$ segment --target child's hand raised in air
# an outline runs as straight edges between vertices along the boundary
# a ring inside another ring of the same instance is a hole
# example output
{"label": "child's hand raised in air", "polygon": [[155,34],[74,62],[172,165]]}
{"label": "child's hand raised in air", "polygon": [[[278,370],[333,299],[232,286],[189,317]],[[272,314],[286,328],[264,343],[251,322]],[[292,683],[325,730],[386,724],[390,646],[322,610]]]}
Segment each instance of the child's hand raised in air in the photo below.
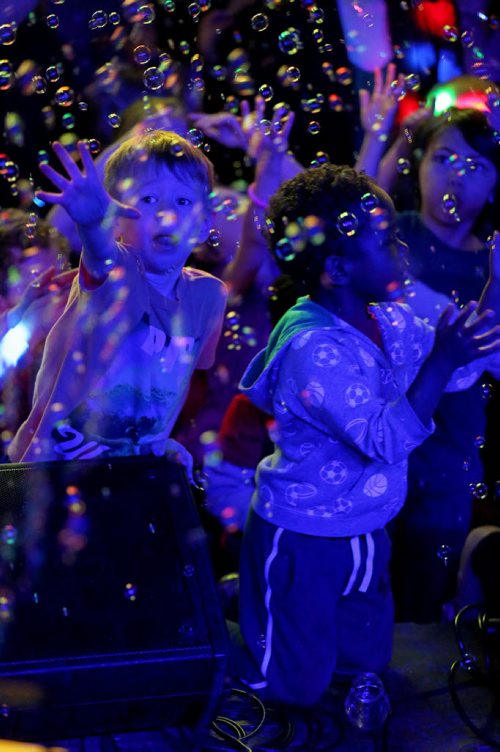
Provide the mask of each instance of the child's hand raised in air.
{"label": "child's hand raised in air", "polygon": [[395,79],[396,71],[395,63],[388,63],[384,81],[381,69],[374,69],[374,84],[372,93],[365,89],[360,89],[359,94],[360,116],[361,123],[365,133],[369,133],[377,137],[387,137],[392,128],[400,96],[404,94],[405,88],[404,76],[400,73]]}
{"label": "child's hand raised in air", "polygon": [[481,314],[473,316],[478,304],[472,301],[466,304],[455,316],[456,310],[452,303],[444,310],[437,324],[433,354],[452,370],[467,365],[473,361],[500,351],[500,326],[493,324],[495,316],[491,309],[484,310]]}
{"label": "child's hand raised in air", "polygon": [[77,145],[82,164],[81,168],[76,164],[62,144],[55,142],[52,147],[66,175],[47,164],[40,164],[40,170],[61,193],[56,193],[44,191],[37,191],[36,196],[47,203],[60,205],[66,210],[75,223],[81,227],[97,227],[114,215],[124,216],[133,218],[138,216],[137,210],[126,206],[112,199],[105,189],[102,180],[98,174],[90,153],[88,145],[81,141]]}
{"label": "child's hand raised in air", "polygon": [[255,175],[254,189],[256,194],[263,202],[268,202],[270,198],[279,187],[282,181],[290,177],[285,172],[289,136],[294,120],[294,114],[284,103],[274,106],[272,121],[256,126],[260,129],[259,135],[258,156]]}

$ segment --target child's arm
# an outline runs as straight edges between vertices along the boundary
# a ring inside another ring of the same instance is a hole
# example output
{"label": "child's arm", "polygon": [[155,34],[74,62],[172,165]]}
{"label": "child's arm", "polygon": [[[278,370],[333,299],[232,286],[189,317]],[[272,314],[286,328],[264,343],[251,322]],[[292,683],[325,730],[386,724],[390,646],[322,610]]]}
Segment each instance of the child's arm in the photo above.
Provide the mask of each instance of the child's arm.
{"label": "child's arm", "polygon": [[[405,358],[411,359],[422,346],[423,353],[430,352],[413,381],[413,365],[407,375],[408,388],[391,378],[390,368],[382,367],[361,342],[321,329],[310,331],[287,349],[279,370],[276,394],[292,413],[369,457],[390,464],[404,460],[412,450],[433,432],[432,417],[440,397],[453,373],[461,366],[500,349],[500,328],[496,327],[482,338],[481,333],[488,328],[491,318],[487,315],[478,318],[477,325],[465,326],[475,304],[470,304],[451,322],[456,309],[449,307],[438,325],[433,346],[434,333],[420,321],[423,341],[412,340],[416,332],[409,334],[410,339],[405,342],[405,335],[394,340],[390,353],[396,360],[401,347]],[[261,400],[252,399],[263,409],[270,411],[267,392],[263,390]],[[408,320],[397,329],[401,332],[414,325],[408,309]]]}
{"label": "child's arm", "polygon": [[[258,158],[254,182],[249,191],[251,202],[244,217],[240,244],[234,259],[228,266],[224,274],[224,280],[228,285],[232,294],[238,294],[250,286],[259,270],[269,257],[269,251],[263,233],[267,206],[271,197],[283,181],[290,177],[290,162],[287,158],[288,137],[293,123],[294,116],[292,112],[279,108],[274,110],[272,123],[266,135],[259,133]],[[294,174],[299,171],[298,166]]]}
{"label": "child's arm", "polygon": [[55,142],[52,148],[66,174],[57,171],[48,164],[40,164],[40,170],[61,193],[38,191],[37,196],[44,201],[64,207],[77,226],[83,244],[82,259],[85,270],[96,280],[104,280],[117,261],[117,248],[114,236],[114,224],[116,216],[123,216],[134,218],[138,216],[137,210],[123,205],[113,199],[107,192],[93,162],[88,146],[83,141],[77,144],[82,163],[81,168],[76,164],[61,143]]}
{"label": "child's arm", "polygon": [[387,142],[393,126],[398,104],[398,97],[404,90],[404,77],[400,74],[395,80],[396,68],[395,63],[390,63],[387,67],[386,75],[384,81],[380,67],[374,70],[374,88],[371,94],[365,89],[359,90],[360,118],[362,127],[364,131],[364,136],[356,162],[355,168],[358,172],[363,171],[373,177],[377,177],[380,162],[385,151]]}

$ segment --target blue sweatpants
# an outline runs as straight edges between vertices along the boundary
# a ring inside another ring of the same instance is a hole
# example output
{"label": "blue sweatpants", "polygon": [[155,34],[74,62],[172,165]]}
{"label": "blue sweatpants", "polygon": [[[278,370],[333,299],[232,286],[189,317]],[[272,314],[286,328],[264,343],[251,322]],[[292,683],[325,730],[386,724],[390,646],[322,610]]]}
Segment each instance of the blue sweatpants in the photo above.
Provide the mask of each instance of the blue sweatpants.
{"label": "blue sweatpants", "polygon": [[240,573],[240,628],[247,647],[253,658],[255,672],[253,676],[242,677],[251,688],[264,690],[267,697],[287,703],[306,706],[315,703],[329,686],[335,673],[349,675],[362,671],[380,671],[387,667],[391,657],[394,611],[389,579],[390,542],[385,529],[358,536],[338,538],[305,535],[281,528],[262,518],[252,510],[247,521],[242,547]]}

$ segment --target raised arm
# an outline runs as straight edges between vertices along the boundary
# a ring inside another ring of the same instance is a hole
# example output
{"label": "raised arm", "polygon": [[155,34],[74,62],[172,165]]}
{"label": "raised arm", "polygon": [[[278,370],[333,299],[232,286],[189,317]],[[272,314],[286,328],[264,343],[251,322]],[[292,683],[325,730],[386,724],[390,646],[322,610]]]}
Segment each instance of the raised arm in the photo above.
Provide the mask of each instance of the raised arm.
{"label": "raised arm", "polygon": [[365,172],[373,177],[377,178],[380,161],[387,147],[387,141],[392,130],[399,98],[404,92],[404,77],[400,74],[396,77],[396,67],[394,63],[388,63],[384,79],[381,68],[374,69],[374,85],[372,93],[365,89],[359,90],[360,119],[364,133],[364,137],[355,166],[356,170]]}
{"label": "raised arm", "polygon": [[238,294],[248,288],[253,282],[258,271],[269,258],[269,252],[263,233],[267,206],[271,197],[283,181],[292,177],[302,169],[287,153],[289,133],[293,124],[294,116],[287,108],[278,106],[274,109],[272,122],[262,125],[262,116],[256,122],[256,131],[251,137],[257,158],[255,181],[249,189],[250,204],[244,216],[240,244],[233,260],[226,269],[224,279],[229,286],[232,294]]}
{"label": "raised arm", "polygon": [[114,236],[114,225],[117,216],[138,217],[137,210],[123,205],[113,199],[107,192],[93,162],[88,146],[85,142],[78,142],[78,150],[82,164],[81,168],[76,164],[62,144],[55,142],[52,147],[65,174],[46,164],[40,165],[40,169],[60,193],[38,191],[37,196],[44,201],[64,208],[76,225],[82,242],[82,260],[84,268],[94,280],[103,280],[115,265],[117,257],[117,248]]}

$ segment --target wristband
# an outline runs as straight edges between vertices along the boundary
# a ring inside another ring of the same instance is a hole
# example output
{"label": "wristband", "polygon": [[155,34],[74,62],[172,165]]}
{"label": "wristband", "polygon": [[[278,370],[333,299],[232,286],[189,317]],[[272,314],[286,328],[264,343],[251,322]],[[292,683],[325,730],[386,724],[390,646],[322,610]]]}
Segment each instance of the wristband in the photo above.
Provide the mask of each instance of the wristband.
{"label": "wristband", "polygon": [[255,183],[251,183],[248,187],[247,192],[250,199],[253,204],[257,207],[263,209],[267,209],[267,202],[258,197],[255,193]]}

